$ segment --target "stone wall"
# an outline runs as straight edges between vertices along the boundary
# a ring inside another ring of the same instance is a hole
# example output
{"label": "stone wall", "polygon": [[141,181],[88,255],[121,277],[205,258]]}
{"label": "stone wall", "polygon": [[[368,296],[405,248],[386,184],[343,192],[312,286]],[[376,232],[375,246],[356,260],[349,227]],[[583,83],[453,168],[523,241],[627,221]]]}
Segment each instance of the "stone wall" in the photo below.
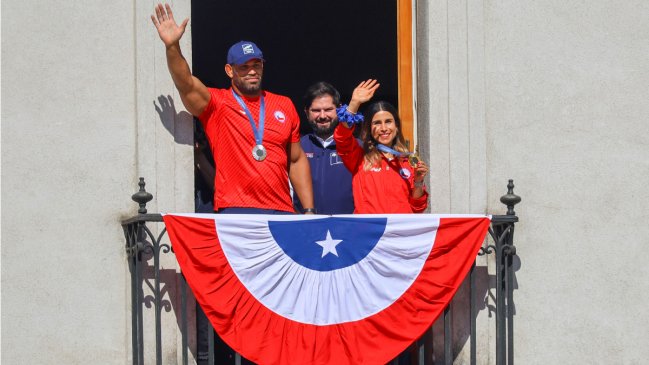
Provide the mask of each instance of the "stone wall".
{"label": "stone wall", "polygon": [[[147,178],[147,189],[155,193],[155,200],[149,204],[150,211],[193,211],[193,159],[191,118],[182,108],[166,68],[163,47],[149,18],[155,2],[124,1],[96,3],[80,2],[51,3],[39,0],[7,1],[2,7],[2,363],[13,364],[123,364],[131,362],[129,276],[120,221],[136,212],[136,206],[129,198],[136,190],[139,175]],[[173,2],[178,18],[190,15],[190,1]],[[172,337],[164,339],[172,344],[168,359],[177,357],[175,346],[179,339]],[[191,59],[189,31],[183,44],[186,56]],[[175,260],[164,264],[165,269],[175,271]],[[177,328],[175,318],[164,323],[171,328]]]}
{"label": "stone wall", "polygon": [[[649,180],[649,104],[647,100],[649,80],[649,4],[641,1],[566,2],[562,1],[470,1],[418,1],[418,100],[419,142],[431,163],[430,183],[432,212],[505,213],[498,197],[505,193],[507,178],[515,179],[517,193],[523,200],[516,209],[520,219],[514,240],[519,254],[515,300],[515,362],[527,364],[594,363],[637,364],[649,356],[647,349],[649,314],[643,309],[649,301],[648,265],[649,229],[649,195],[646,191]],[[494,361],[487,350],[479,352],[483,361]],[[455,362],[465,364],[466,358],[462,353]],[[483,308],[478,319],[487,317]]]}

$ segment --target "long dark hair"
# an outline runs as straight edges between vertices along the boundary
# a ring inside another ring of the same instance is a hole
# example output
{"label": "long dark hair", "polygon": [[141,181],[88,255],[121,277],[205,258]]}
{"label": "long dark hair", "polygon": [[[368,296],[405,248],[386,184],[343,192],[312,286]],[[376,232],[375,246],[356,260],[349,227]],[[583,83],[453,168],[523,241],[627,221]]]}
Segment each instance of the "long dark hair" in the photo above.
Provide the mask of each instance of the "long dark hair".
{"label": "long dark hair", "polygon": [[385,101],[378,101],[368,106],[364,114],[365,118],[362,127],[360,137],[363,143],[363,147],[365,152],[365,157],[364,170],[368,170],[373,167],[380,166],[381,157],[381,153],[376,147],[378,143],[372,136],[372,120],[375,114],[381,111],[389,112],[394,118],[397,130],[396,132],[396,136],[389,147],[397,151],[406,153],[408,152],[401,128],[401,121],[397,109],[392,105]]}

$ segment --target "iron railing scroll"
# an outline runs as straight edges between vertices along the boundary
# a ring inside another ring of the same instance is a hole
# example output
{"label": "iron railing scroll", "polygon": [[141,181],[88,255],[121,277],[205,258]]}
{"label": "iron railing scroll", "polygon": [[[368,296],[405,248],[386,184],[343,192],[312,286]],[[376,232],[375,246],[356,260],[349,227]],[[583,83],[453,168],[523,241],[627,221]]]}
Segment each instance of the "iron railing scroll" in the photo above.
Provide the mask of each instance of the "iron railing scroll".
{"label": "iron railing scroll", "polygon": [[[143,307],[145,303],[143,269],[149,269],[148,264],[149,259],[153,261],[153,285],[151,285],[152,292],[155,323],[155,357],[157,365],[161,365],[163,360],[162,345],[162,323],[161,316],[163,307],[162,300],[160,273],[160,254],[172,252],[170,245],[162,242],[166,229],[162,229],[157,236],[146,226],[147,222],[162,222],[162,216],[156,213],[152,214],[147,213],[146,204],[153,199],[152,194],[146,192],[144,178],[140,177],[139,182],[139,191],[132,195],[132,200],[139,204],[138,214],[121,222],[125,234],[127,259],[131,276],[132,341],[133,365],[144,365],[144,345],[145,335]],[[185,283],[181,283],[181,324],[183,365],[188,363],[187,342],[187,319]]]}
{"label": "iron railing scroll", "polygon": [[[501,202],[507,206],[507,213],[503,215],[492,215],[491,225],[489,229],[489,237],[479,250],[478,256],[493,256],[495,279],[492,288],[492,281],[487,278],[490,292],[489,297],[495,297],[495,308],[486,308],[495,311],[496,338],[495,365],[513,365],[514,361],[513,307],[514,275],[513,261],[516,251],[513,240],[515,223],[519,221],[513,207],[520,202],[521,198],[513,193],[514,186],[513,180],[509,179],[507,193],[500,198]],[[457,301],[458,293],[454,299],[444,311],[440,319],[442,326],[443,348],[435,352],[433,337],[433,328],[426,332],[419,341],[417,351],[411,351],[411,364],[422,364],[426,365],[439,364],[451,365],[456,360],[462,364],[465,360],[456,359],[461,345],[455,348],[453,341],[454,335],[463,331],[464,329],[453,328],[452,315],[457,315],[457,311],[450,311]],[[469,273],[469,307],[466,312],[469,325],[470,364],[494,363],[485,354],[478,360],[478,337],[477,332],[478,300],[483,300],[486,304],[485,292],[478,290],[478,280],[484,281],[484,271],[479,273],[474,262]],[[462,303],[458,303],[455,309],[460,308]],[[394,364],[401,363],[394,360]]]}
{"label": "iron railing scroll", "polygon": [[[148,285],[152,292],[155,314],[155,363],[161,365],[163,360],[162,349],[162,327],[161,323],[162,299],[160,288],[160,254],[172,252],[170,245],[161,242],[167,230],[162,229],[157,236],[147,227],[147,223],[162,223],[162,216],[156,213],[152,214],[147,212],[146,205],[153,197],[150,193],[146,192],[144,178],[139,178],[139,191],[132,195],[132,200],[139,204],[138,214],[121,222],[126,238],[126,250],[131,279],[132,335],[133,365],[144,365],[144,345],[145,331],[143,317],[143,309],[145,302],[143,268],[151,269],[148,265],[148,261],[153,260],[153,285]],[[493,215],[489,232],[492,244],[489,239],[479,250],[478,256],[492,255],[495,263],[495,287],[489,287],[495,299],[496,344],[495,355],[495,365],[513,365],[514,361],[513,305],[514,277],[513,265],[516,248],[513,241],[515,224],[518,220],[513,207],[522,200],[513,191],[514,187],[513,180],[509,180],[507,193],[500,198],[501,202],[507,206],[507,213],[503,215]],[[450,306],[445,309],[442,318],[443,323],[444,347],[439,359],[434,356],[432,327],[409,351],[410,364],[452,364],[455,358]],[[478,364],[477,353],[477,300],[484,300],[484,293],[479,293],[476,288],[476,283],[479,279],[475,261],[469,273],[469,307],[467,315],[469,317],[470,361],[472,365]],[[182,338],[182,365],[188,365],[188,336],[187,285],[180,274],[180,330]],[[210,335],[208,364],[222,363],[221,359],[215,359],[213,341]],[[392,363],[404,363],[396,359]]]}

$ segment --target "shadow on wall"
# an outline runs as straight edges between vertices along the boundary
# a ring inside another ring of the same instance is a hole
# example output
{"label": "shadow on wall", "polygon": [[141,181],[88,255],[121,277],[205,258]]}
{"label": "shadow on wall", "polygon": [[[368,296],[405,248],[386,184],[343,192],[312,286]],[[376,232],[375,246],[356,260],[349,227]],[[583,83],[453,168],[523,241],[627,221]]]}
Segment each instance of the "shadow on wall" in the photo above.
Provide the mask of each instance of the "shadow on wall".
{"label": "shadow on wall", "polygon": [[[470,325],[470,292],[469,277],[467,276],[455,295],[451,305],[451,319],[452,347],[453,359],[457,359],[460,352],[465,346],[470,339],[470,334],[471,330]],[[489,307],[486,299],[491,288],[487,266],[476,266],[474,270],[475,278],[475,293],[473,293],[476,299],[476,312],[473,314],[474,320],[482,310],[488,309],[489,317],[492,316],[493,309]],[[444,359],[444,316],[443,312],[433,326],[433,355],[434,359]],[[485,301],[480,299],[485,297]]]}
{"label": "shadow on wall", "polygon": [[[470,321],[471,317],[470,310],[470,285],[469,276],[467,276],[455,295],[451,305],[452,358],[454,362],[462,362],[464,357],[468,358],[470,347],[469,343],[471,332]],[[475,266],[475,291],[476,307],[473,316],[476,320],[480,312],[487,309],[487,315],[490,321],[494,321],[494,330],[496,317],[496,274],[490,275],[486,266]],[[433,349],[432,357],[436,363],[444,358],[444,314],[442,313],[432,327],[432,333],[430,330],[421,338],[430,341],[432,335]],[[495,346],[495,339],[496,333],[489,329],[490,336],[493,336],[493,340],[486,340],[480,336],[480,327],[481,323],[477,323],[478,327],[476,344],[478,353],[489,354],[491,346]],[[515,273],[521,268],[520,256],[515,255],[512,259],[513,281],[512,285],[514,292],[519,288]],[[513,315],[516,314],[515,302],[509,303]],[[466,352],[463,356],[461,353],[464,348]]]}
{"label": "shadow on wall", "polygon": [[[153,102],[155,109],[159,116],[163,126],[173,136],[176,143],[186,145],[193,145],[193,116],[184,110],[177,114],[173,98],[169,95],[165,96],[161,95],[157,98],[159,105],[155,101]],[[188,127],[180,127],[185,125]]]}

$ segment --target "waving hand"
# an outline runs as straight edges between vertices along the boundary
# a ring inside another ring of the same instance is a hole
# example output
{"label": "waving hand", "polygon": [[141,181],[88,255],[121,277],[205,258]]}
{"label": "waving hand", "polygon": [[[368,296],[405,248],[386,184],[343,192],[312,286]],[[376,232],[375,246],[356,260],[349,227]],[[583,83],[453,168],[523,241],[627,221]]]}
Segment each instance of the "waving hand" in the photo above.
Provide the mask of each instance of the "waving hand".
{"label": "waving hand", "polygon": [[170,74],[177,89],[184,105],[191,114],[195,116],[200,116],[207,106],[210,99],[210,93],[207,87],[198,79],[192,75],[190,68],[186,60],[182,55],[181,49],[179,41],[183,35],[187,26],[189,19],[185,19],[179,26],[174,19],[171,8],[168,3],[164,6],[159,3],[155,8],[155,15],[151,16],[152,21],[158,33],[166,48],[165,53]]}
{"label": "waving hand", "polygon": [[151,15],[152,22],[156,28],[161,39],[167,48],[178,43],[185,31],[189,18],[185,19],[179,26],[174,19],[171,7],[167,3],[163,8],[163,5],[159,3],[155,9],[155,15]]}
{"label": "waving hand", "polygon": [[380,84],[374,79],[370,79],[361,82],[353,91],[351,100],[349,104],[348,110],[353,113],[356,113],[361,104],[371,100],[376,90],[379,88]]}

